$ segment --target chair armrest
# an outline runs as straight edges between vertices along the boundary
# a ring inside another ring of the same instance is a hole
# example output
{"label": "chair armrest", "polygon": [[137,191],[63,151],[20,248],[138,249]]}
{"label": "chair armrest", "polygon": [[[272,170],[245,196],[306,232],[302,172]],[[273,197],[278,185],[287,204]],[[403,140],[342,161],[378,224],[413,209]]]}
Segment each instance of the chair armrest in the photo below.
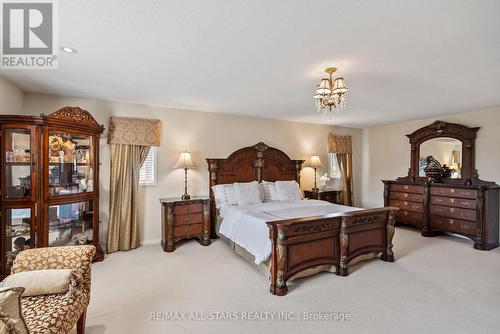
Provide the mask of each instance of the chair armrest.
{"label": "chair armrest", "polygon": [[12,273],[45,269],[73,269],[78,271],[90,266],[95,252],[95,246],[75,246],[53,247],[28,249],[19,253],[16,258],[12,267]]}
{"label": "chair armrest", "polygon": [[30,249],[20,252],[17,256],[12,267],[11,273],[47,269],[72,269],[82,276],[84,287],[90,289],[90,273],[92,260],[96,250],[94,245],[86,245],[82,246],[70,246],[58,247],[38,248]]}

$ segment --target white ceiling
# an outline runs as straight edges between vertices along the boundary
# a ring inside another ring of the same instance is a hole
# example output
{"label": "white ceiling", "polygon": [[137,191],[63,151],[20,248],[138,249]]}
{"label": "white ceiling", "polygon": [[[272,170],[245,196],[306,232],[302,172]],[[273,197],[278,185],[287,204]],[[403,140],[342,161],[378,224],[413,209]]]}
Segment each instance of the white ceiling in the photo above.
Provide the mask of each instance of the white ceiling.
{"label": "white ceiling", "polygon": [[[367,0],[361,1],[197,0],[145,1],[121,0],[59,1],[59,44],[78,49],[76,55],[60,53],[59,69],[55,71],[1,71],[3,75],[26,91],[102,99],[214,112],[230,113],[309,122],[359,127],[500,106],[500,0],[474,0]],[[334,65],[338,67],[349,88],[347,110],[331,118],[316,113],[312,96],[313,88],[324,74],[323,68]]]}

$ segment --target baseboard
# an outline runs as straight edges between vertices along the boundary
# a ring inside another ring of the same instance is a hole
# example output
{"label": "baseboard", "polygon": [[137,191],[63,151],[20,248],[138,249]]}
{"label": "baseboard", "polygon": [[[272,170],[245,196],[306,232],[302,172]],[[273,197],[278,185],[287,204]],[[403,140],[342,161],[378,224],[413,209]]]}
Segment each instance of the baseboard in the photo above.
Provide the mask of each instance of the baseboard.
{"label": "baseboard", "polygon": [[142,246],[155,245],[153,244],[160,245],[161,243],[161,239],[152,239],[148,240],[144,240],[140,242],[140,245]]}

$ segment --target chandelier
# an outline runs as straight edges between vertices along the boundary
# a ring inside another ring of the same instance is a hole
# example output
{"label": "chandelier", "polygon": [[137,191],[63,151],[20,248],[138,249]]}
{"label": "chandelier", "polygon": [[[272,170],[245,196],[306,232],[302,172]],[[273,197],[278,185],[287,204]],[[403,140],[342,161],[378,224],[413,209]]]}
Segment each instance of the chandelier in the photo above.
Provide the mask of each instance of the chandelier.
{"label": "chandelier", "polygon": [[320,83],[316,87],[315,92],[313,96],[316,102],[317,111],[325,113],[329,112],[333,112],[338,113],[345,108],[346,104],[346,96],[347,88],[344,83],[344,79],[342,77],[334,79],[332,78],[332,74],[338,69],[334,67],[325,68],[325,72],[329,74],[329,78],[325,78],[321,79]]}

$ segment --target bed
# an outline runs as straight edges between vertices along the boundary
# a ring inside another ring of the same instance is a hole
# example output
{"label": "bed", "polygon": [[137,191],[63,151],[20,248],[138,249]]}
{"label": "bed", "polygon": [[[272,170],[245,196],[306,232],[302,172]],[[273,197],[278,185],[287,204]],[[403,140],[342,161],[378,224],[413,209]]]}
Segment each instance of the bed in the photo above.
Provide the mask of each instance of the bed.
{"label": "bed", "polygon": [[[296,181],[300,184],[300,172],[304,160],[293,160],[280,150],[261,143],[237,150],[225,159],[208,159],[211,206],[211,224],[212,238],[220,237],[225,241],[240,255],[263,271],[269,274],[271,294],[282,296],[287,294],[287,281],[294,278],[312,275],[320,271],[332,271],[341,276],[348,276],[348,266],[356,262],[380,255],[380,259],[387,262],[394,262],[392,239],[394,234],[395,213],[399,210],[394,207],[389,207],[374,209],[363,209],[339,206],[321,201],[308,200],[277,203],[265,203],[240,207],[216,208],[213,187],[217,185],[258,181]],[[252,230],[239,229],[239,237],[228,232],[227,226],[222,230],[224,219],[236,220],[242,226],[249,227],[244,218],[260,225],[259,233]],[[268,235],[263,248],[270,246],[268,250],[249,247],[249,243],[245,243],[245,233],[260,234],[258,241],[263,245],[262,232]],[[264,232],[262,226],[267,227]]]}

